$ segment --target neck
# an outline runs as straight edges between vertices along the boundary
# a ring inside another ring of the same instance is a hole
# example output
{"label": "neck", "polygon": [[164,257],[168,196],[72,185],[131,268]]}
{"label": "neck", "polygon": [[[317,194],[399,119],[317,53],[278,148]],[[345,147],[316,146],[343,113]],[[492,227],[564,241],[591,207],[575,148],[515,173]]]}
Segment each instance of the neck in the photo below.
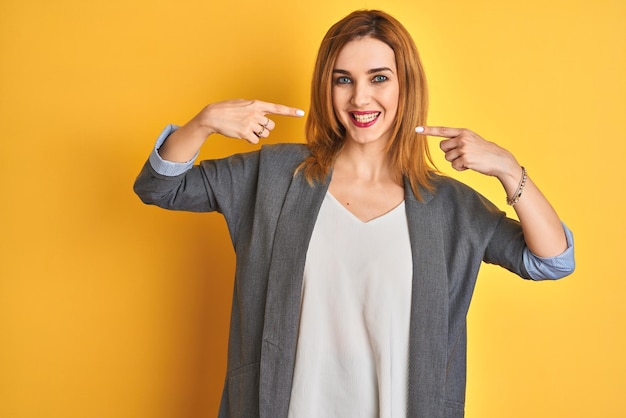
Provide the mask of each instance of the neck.
{"label": "neck", "polygon": [[381,182],[392,181],[395,183],[401,182],[401,177],[391,165],[385,150],[377,147],[361,145],[360,144],[346,144],[337,157],[334,168],[335,173],[339,172],[354,179],[369,182]]}

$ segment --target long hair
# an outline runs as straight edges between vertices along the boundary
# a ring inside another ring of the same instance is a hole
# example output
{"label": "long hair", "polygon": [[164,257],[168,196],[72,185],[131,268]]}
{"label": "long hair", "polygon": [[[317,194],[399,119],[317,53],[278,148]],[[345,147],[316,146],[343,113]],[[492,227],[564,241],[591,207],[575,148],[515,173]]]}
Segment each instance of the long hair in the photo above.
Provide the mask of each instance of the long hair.
{"label": "long hair", "polygon": [[332,102],[333,72],[337,57],[342,48],[350,41],[365,37],[370,37],[386,43],[394,52],[398,72],[399,100],[396,118],[393,125],[391,138],[387,146],[388,157],[393,167],[397,168],[399,174],[408,178],[415,196],[420,200],[419,186],[431,191],[430,180],[435,169],[426,142],[426,136],[415,134],[415,127],[426,125],[428,101],[425,74],[415,45],[409,33],[399,21],[384,12],[375,10],[359,10],[352,13],[333,25],[326,34],[321,43],[315,65],[311,87],[311,103],[305,127],[305,133],[311,156],[303,162],[299,168],[310,183],[324,180],[330,171],[336,156],[344,144],[345,130],[335,114]]}

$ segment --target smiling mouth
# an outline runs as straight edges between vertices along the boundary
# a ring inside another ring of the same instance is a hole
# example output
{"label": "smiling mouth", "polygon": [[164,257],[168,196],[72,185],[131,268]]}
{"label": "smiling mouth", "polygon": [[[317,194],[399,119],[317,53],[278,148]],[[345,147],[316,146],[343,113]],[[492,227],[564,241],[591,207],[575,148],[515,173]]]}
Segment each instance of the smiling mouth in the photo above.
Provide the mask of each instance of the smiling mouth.
{"label": "smiling mouth", "polygon": [[365,113],[358,113],[352,112],[351,115],[352,119],[360,125],[367,125],[373,122],[377,119],[381,112]]}

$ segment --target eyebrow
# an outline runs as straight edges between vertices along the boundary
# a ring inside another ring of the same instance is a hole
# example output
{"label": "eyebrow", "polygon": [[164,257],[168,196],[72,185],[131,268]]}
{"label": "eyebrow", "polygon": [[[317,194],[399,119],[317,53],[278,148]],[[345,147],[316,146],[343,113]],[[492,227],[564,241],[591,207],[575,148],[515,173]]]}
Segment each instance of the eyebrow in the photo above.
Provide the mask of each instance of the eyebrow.
{"label": "eyebrow", "polygon": [[[387,71],[392,73],[393,75],[393,71],[388,67],[377,67],[379,68],[374,68],[367,71],[368,74],[370,74],[382,72]],[[348,75],[352,74],[349,71],[340,69],[335,69],[334,68],[333,73],[336,73]]]}

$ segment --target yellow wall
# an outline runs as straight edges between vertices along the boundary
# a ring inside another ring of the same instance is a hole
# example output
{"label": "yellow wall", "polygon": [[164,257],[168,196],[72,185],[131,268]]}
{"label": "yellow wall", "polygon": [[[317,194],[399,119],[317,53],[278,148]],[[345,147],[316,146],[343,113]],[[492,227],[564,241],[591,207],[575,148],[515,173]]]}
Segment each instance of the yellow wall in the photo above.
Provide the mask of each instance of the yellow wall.
{"label": "yellow wall", "polygon": [[[234,257],[220,215],[173,213],[142,205],[132,192],[132,183],[161,128],[169,122],[184,123],[206,103],[232,97],[257,98],[307,108],[310,73],[318,44],[328,26],[355,8],[379,7],[400,18],[414,35],[428,72],[432,97],[430,123],[469,127],[514,152],[576,233],[578,269],[572,277],[556,283],[528,283],[492,266],[483,269],[470,315],[467,418],[536,417],[623,417],[623,397],[626,392],[626,279],[623,269],[625,221],[624,177],[626,96],[626,4],[621,0],[532,0],[512,2],[497,0],[344,1],[158,0],[3,0],[0,4],[0,178],[2,185],[0,218],[0,418],[64,417],[167,418],[215,416],[223,376]],[[469,173],[455,174],[501,205],[505,198],[496,181]],[[272,141],[302,141],[303,120],[280,120]],[[202,152],[203,159],[253,148],[244,143],[218,138]],[[440,166],[452,172],[438,154]]]}

